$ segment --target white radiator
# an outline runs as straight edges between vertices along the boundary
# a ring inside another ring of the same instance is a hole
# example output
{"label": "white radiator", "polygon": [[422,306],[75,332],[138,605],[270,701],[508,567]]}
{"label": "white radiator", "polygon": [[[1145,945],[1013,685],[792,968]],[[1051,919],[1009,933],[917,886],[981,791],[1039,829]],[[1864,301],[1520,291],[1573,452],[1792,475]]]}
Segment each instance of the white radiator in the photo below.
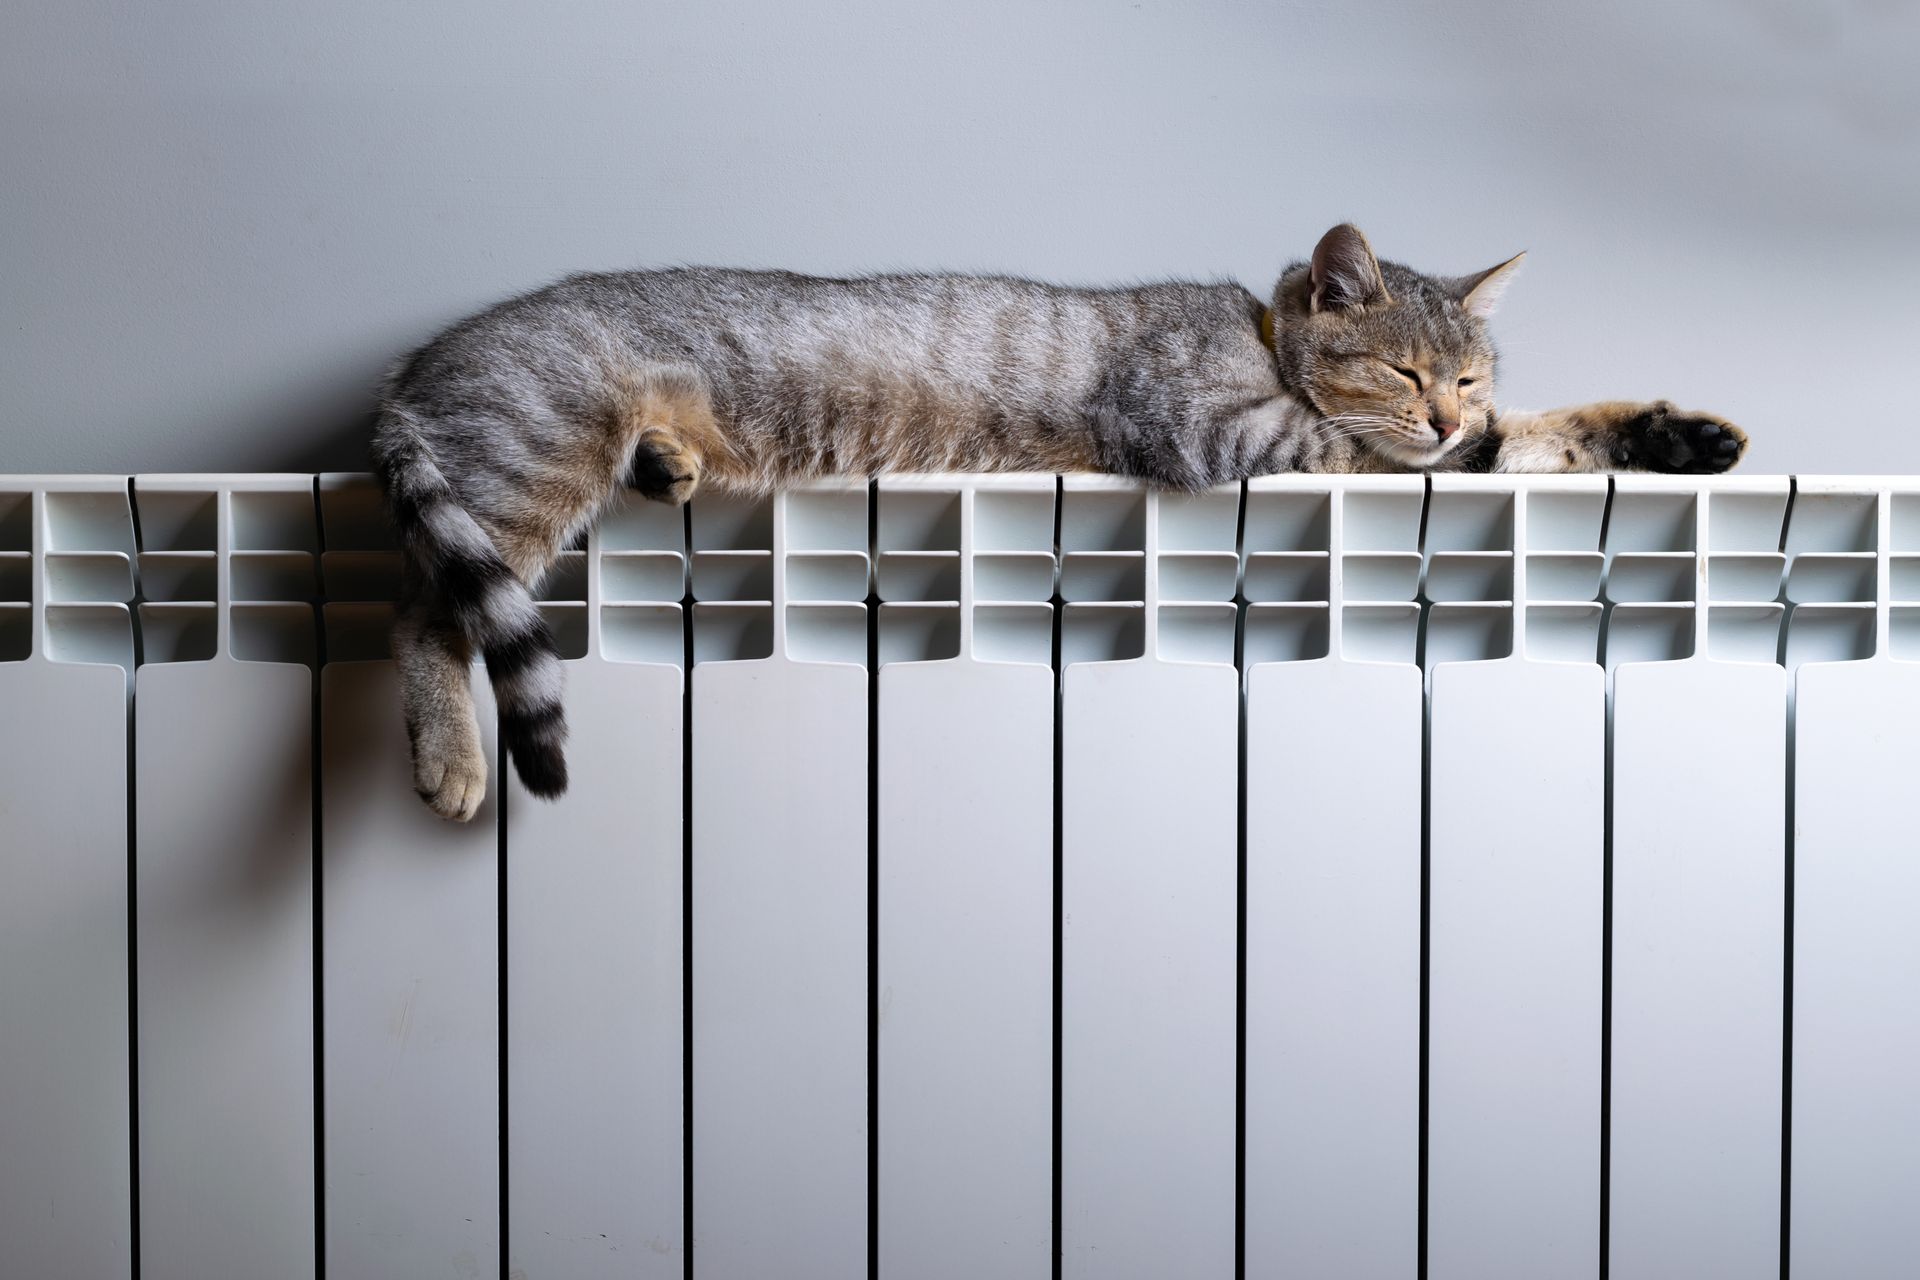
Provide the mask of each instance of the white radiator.
{"label": "white radiator", "polygon": [[105,1280],[397,1280],[442,1276],[982,1280],[1324,1277],[1465,1280],[1712,1276],[1909,1277],[1920,1166],[1920,478],[1279,477],[1185,498],[1080,477],[916,478],[813,488],[760,503],[701,497],[685,512],[635,500],[565,557],[543,594],[568,654],[573,789],[560,804],[533,802],[504,771],[472,825],[442,824],[414,797],[386,632],[397,567],[375,494],[362,476],[0,477],[0,1230],[6,1274]]}

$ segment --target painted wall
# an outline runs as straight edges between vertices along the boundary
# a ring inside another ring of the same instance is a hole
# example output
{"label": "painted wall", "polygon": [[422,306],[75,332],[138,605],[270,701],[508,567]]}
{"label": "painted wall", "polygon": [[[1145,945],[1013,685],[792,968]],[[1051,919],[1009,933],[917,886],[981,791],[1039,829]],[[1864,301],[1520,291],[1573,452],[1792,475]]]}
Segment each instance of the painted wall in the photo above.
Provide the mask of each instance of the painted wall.
{"label": "painted wall", "polygon": [[1443,272],[1467,271],[1531,248],[1502,316],[1507,401],[1533,406],[1608,395],[1665,396],[1727,413],[1754,431],[1753,470],[1920,472],[1920,432],[1909,426],[1920,334],[1920,78],[1905,74],[1920,27],[1913,5],[1762,0],[1568,7],[1485,0],[1457,4],[975,1],[919,11],[878,0],[452,4],[449,0],[154,4],[98,0],[21,8],[0,45],[0,471],[354,468],[362,465],[372,389],[387,360],[470,309],[573,269],[701,261],[842,272],[907,266],[1007,270],[1079,282],[1179,275],[1234,276],[1260,291],[1332,221],[1359,221],[1384,255]]}

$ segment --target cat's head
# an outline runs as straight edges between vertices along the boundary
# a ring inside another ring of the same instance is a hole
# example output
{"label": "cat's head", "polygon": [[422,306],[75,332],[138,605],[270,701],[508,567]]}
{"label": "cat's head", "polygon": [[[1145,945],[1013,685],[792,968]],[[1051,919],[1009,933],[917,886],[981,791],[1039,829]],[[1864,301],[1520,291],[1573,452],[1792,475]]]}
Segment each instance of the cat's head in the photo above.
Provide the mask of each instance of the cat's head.
{"label": "cat's head", "polygon": [[1460,277],[1434,277],[1376,258],[1363,233],[1345,223],[1325,233],[1308,262],[1290,265],[1276,287],[1273,306],[1275,346],[1285,385],[1323,413],[1338,430],[1402,466],[1429,467],[1485,430],[1492,412],[1496,357],[1486,320],[1524,253],[1479,273]]}

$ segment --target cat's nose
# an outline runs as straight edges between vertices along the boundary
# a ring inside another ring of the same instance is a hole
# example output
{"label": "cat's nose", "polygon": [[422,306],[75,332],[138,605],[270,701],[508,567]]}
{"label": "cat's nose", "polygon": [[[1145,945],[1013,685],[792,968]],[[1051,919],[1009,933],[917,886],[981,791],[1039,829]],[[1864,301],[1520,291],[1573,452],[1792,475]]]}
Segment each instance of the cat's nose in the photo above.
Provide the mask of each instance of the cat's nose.
{"label": "cat's nose", "polygon": [[1458,431],[1460,424],[1458,420],[1433,419],[1430,424],[1440,440],[1445,441]]}

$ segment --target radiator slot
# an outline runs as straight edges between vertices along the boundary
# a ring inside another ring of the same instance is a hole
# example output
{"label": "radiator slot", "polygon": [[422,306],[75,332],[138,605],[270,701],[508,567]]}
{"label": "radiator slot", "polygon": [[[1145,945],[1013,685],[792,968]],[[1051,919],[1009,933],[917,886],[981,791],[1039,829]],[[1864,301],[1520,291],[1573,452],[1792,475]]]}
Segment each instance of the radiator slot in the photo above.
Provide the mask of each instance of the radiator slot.
{"label": "radiator slot", "polygon": [[1830,605],[1796,606],[1789,617],[1786,644],[1786,661],[1791,668],[1810,663],[1860,661],[1873,657],[1875,652],[1874,611],[1870,605]]}
{"label": "radiator slot", "polygon": [[769,657],[773,651],[773,613],[771,604],[743,602],[698,603],[693,608],[694,658],[696,663],[755,660]]}
{"label": "radiator slot", "polygon": [[1255,603],[1248,606],[1245,617],[1244,662],[1249,667],[1264,663],[1305,661],[1325,657],[1328,652],[1328,608],[1324,603],[1302,604]]}
{"label": "radiator slot", "polygon": [[1050,665],[1052,657],[1054,610],[1049,604],[983,603],[974,608],[974,656],[982,661]]}
{"label": "radiator slot", "polygon": [[11,491],[0,490],[0,554],[30,554],[34,549],[33,524],[33,493],[25,488],[18,488]]}
{"label": "radiator slot", "polygon": [[[126,553],[115,551],[88,553],[53,553],[46,557],[47,599],[53,602],[127,601],[133,596],[132,566]],[[28,588],[30,583],[29,564],[23,556],[16,565],[20,571],[9,589],[6,584],[10,566],[0,556],[0,599],[9,595],[22,601],[30,599]]]}

